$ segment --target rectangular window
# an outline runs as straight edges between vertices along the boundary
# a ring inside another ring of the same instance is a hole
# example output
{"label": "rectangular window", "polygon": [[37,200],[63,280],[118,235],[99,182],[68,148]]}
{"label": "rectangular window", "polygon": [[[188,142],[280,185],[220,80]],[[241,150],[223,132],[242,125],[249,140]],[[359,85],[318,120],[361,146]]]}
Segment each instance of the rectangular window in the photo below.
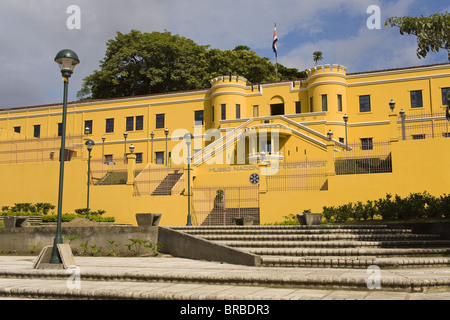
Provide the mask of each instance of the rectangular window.
{"label": "rectangular window", "polygon": [[194,125],[199,126],[203,125],[204,123],[204,111],[202,110],[197,110],[196,112],[195,110],[194,121]]}
{"label": "rectangular window", "polygon": [[417,91],[412,91],[410,92],[411,102],[411,108],[422,108],[423,106],[422,94],[422,90],[415,90]]}
{"label": "rectangular window", "polygon": [[61,137],[62,135],[62,123],[58,123],[58,137]]}
{"label": "rectangular window", "polygon": [[136,125],[135,129],[138,130],[142,130],[144,129],[144,125],[143,116],[136,116],[136,118],[135,125]]}
{"label": "rectangular window", "polygon": [[240,119],[241,116],[240,111],[240,104],[236,104],[236,119]]}
{"label": "rectangular window", "polygon": [[361,149],[364,150],[373,150],[373,138],[362,138],[361,141]]}
{"label": "rectangular window", "polygon": [[113,155],[106,155],[104,156],[105,160],[104,158],[104,163],[108,165],[114,165],[113,159]]}
{"label": "rectangular window", "polygon": [[338,94],[337,97],[338,107],[338,111],[341,112],[342,112],[343,108],[342,99],[342,95]]}
{"label": "rectangular window", "polygon": [[328,111],[327,95],[322,95],[322,111]]}
{"label": "rectangular window", "polygon": [[359,96],[360,106],[360,112],[370,112],[371,110],[370,95]]}
{"label": "rectangular window", "polygon": [[20,126],[16,126],[15,128],[14,126],[14,132],[17,133],[21,133],[21,127]]}
{"label": "rectangular window", "polygon": [[143,153],[136,153],[136,163],[143,163]]}
{"label": "rectangular window", "polygon": [[156,117],[156,129],[160,129],[165,127],[165,114],[157,114]]}
{"label": "rectangular window", "polygon": [[215,120],[214,115],[215,109],[214,111],[214,106],[212,106],[212,113],[211,120],[213,124]]}
{"label": "rectangular window", "polygon": [[258,105],[254,105],[253,108],[253,117],[259,117],[259,107]]}
{"label": "rectangular window", "polygon": [[36,138],[40,138],[40,127],[41,129],[40,125],[34,125],[34,131],[33,136]]}
{"label": "rectangular window", "polygon": [[296,101],[295,106],[295,112],[296,114],[300,114],[301,112],[301,101]]}
{"label": "rectangular window", "polygon": [[426,137],[426,135],[424,134],[414,134],[416,135],[412,135],[412,139],[414,140],[418,140],[425,139]]}
{"label": "rectangular window", "polygon": [[221,120],[226,120],[226,104],[222,104],[221,107]]}
{"label": "rectangular window", "polygon": [[85,130],[84,134],[92,134],[93,130],[93,121],[91,120],[86,120],[85,123],[85,127],[84,125]]}
{"label": "rectangular window", "polygon": [[156,162],[156,164],[164,164],[164,152],[155,152]]}
{"label": "rectangular window", "polygon": [[310,112],[314,112],[313,109],[314,111],[313,101],[313,97],[311,97],[310,100]]}
{"label": "rectangular window", "polygon": [[446,87],[448,88],[443,88],[441,89],[442,93],[442,105],[447,105],[447,95],[450,90],[450,87]]}
{"label": "rectangular window", "polygon": [[109,118],[111,119],[106,119],[106,128],[105,132],[107,133],[111,133],[114,132],[114,118]]}
{"label": "rectangular window", "polygon": [[134,117],[126,117],[126,131],[133,131],[134,129]]}

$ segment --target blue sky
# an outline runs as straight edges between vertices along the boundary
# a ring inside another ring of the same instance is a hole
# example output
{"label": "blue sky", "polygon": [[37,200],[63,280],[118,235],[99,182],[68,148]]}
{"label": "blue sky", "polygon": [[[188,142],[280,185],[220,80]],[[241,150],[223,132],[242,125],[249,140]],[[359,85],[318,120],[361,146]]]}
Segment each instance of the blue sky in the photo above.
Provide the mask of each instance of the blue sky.
{"label": "blue sky", "polygon": [[[229,0],[225,1],[213,0],[55,0],[2,0],[0,4],[0,108],[60,103],[62,99],[62,86],[59,70],[53,60],[59,49],[71,48],[79,55],[81,62],[71,79],[69,100],[76,100],[76,93],[81,88],[82,80],[99,67],[99,62],[104,56],[107,40],[115,37],[117,31],[126,33],[133,29],[147,32],[167,30],[191,39],[198,43],[221,49],[232,49],[238,45],[247,45],[260,55],[275,61],[271,46],[274,22],[277,22],[279,63],[302,70],[313,66],[312,53],[319,50],[325,55],[322,63],[335,63],[345,65],[349,72],[355,72],[448,62],[446,52],[432,53],[425,59],[418,59],[416,55],[416,41],[414,37],[400,35],[398,29],[383,27],[385,19],[392,16],[427,16],[437,12],[450,11],[449,1],[393,0],[389,1],[381,0]],[[367,7],[377,5],[381,12],[381,29],[369,30],[366,24],[368,18]],[[80,7],[81,29],[67,29],[67,19],[71,16],[66,11],[71,4]]]}

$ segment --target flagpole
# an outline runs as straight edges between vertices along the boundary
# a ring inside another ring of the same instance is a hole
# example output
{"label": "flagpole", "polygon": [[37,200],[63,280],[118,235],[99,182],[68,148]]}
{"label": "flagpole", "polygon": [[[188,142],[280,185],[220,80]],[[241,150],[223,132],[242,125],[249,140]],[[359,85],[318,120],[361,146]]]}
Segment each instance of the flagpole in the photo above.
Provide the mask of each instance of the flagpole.
{"label": "flagpole", "polygon": [[278,40],[276,28],[276,24],[275,22],[274,28],[274,32],[273,39],[272,48],[275,54],[276,60],[276,64],[275,68],[276,74],[276,82],[278,82],[278,68],[277,51],[277,44]]}
{"label": "flagpole", "polygon": [[276,55],[276,82],[278,82],[278,66],[277,57],[277,53]]}

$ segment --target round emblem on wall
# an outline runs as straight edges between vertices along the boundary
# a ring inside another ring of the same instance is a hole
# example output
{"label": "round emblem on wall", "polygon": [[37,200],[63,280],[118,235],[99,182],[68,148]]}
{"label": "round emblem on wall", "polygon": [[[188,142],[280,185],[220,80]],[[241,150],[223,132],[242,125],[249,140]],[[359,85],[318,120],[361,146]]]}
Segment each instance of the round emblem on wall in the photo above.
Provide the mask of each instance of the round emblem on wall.
{"label": "round emblem on wall", "polygon": [[255,173],[254,173],[250,175],[250,179],[249,179],[252,184],[258,184],[259,182],[259,175]]}

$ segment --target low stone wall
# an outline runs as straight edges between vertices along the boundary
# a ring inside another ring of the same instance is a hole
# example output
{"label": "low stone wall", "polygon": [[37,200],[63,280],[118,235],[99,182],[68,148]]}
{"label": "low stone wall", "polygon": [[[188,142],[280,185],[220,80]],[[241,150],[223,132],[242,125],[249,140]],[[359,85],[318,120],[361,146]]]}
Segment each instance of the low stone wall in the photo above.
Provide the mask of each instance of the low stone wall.
{"label": "low stone wall", "polygon": [[[142,255],[152,255],[153,252],[151,248],[145,248],[142,243],[138,249],[138,244],[132,245],[130,249],[126,246],[133,243],[130,239],[138,239],[140,242],[145,241],[148,243],[156,244],[158,240],[158,227],[155,226],[147,227],[105,225],[97,227],[92,226],[84,227],[61,227],[61,233],[64,244],[70,244],[74,255],[82,255],[111,256],[115,255],[122,256],[132,256],[138,253]],[[31,254],[38,254],[46,245],[52,245],[56,234],[56,226],[42,226],[43,227],[11,228],[0,228],[0,253],[6,254],[11,253],[22,254],[26,255]]]}
{"label": "low stone wall", "polygon": [[230,247],[214,243],[205,239],[198,238],[185,233],[170,229],[171,228],[160,227],[158,234],[158,242],[162,244],[161,253],[167,253],[174,256],[192,259],[201,260],[216,261],[233,264],[252,266],[261,266],[261,257]]}

